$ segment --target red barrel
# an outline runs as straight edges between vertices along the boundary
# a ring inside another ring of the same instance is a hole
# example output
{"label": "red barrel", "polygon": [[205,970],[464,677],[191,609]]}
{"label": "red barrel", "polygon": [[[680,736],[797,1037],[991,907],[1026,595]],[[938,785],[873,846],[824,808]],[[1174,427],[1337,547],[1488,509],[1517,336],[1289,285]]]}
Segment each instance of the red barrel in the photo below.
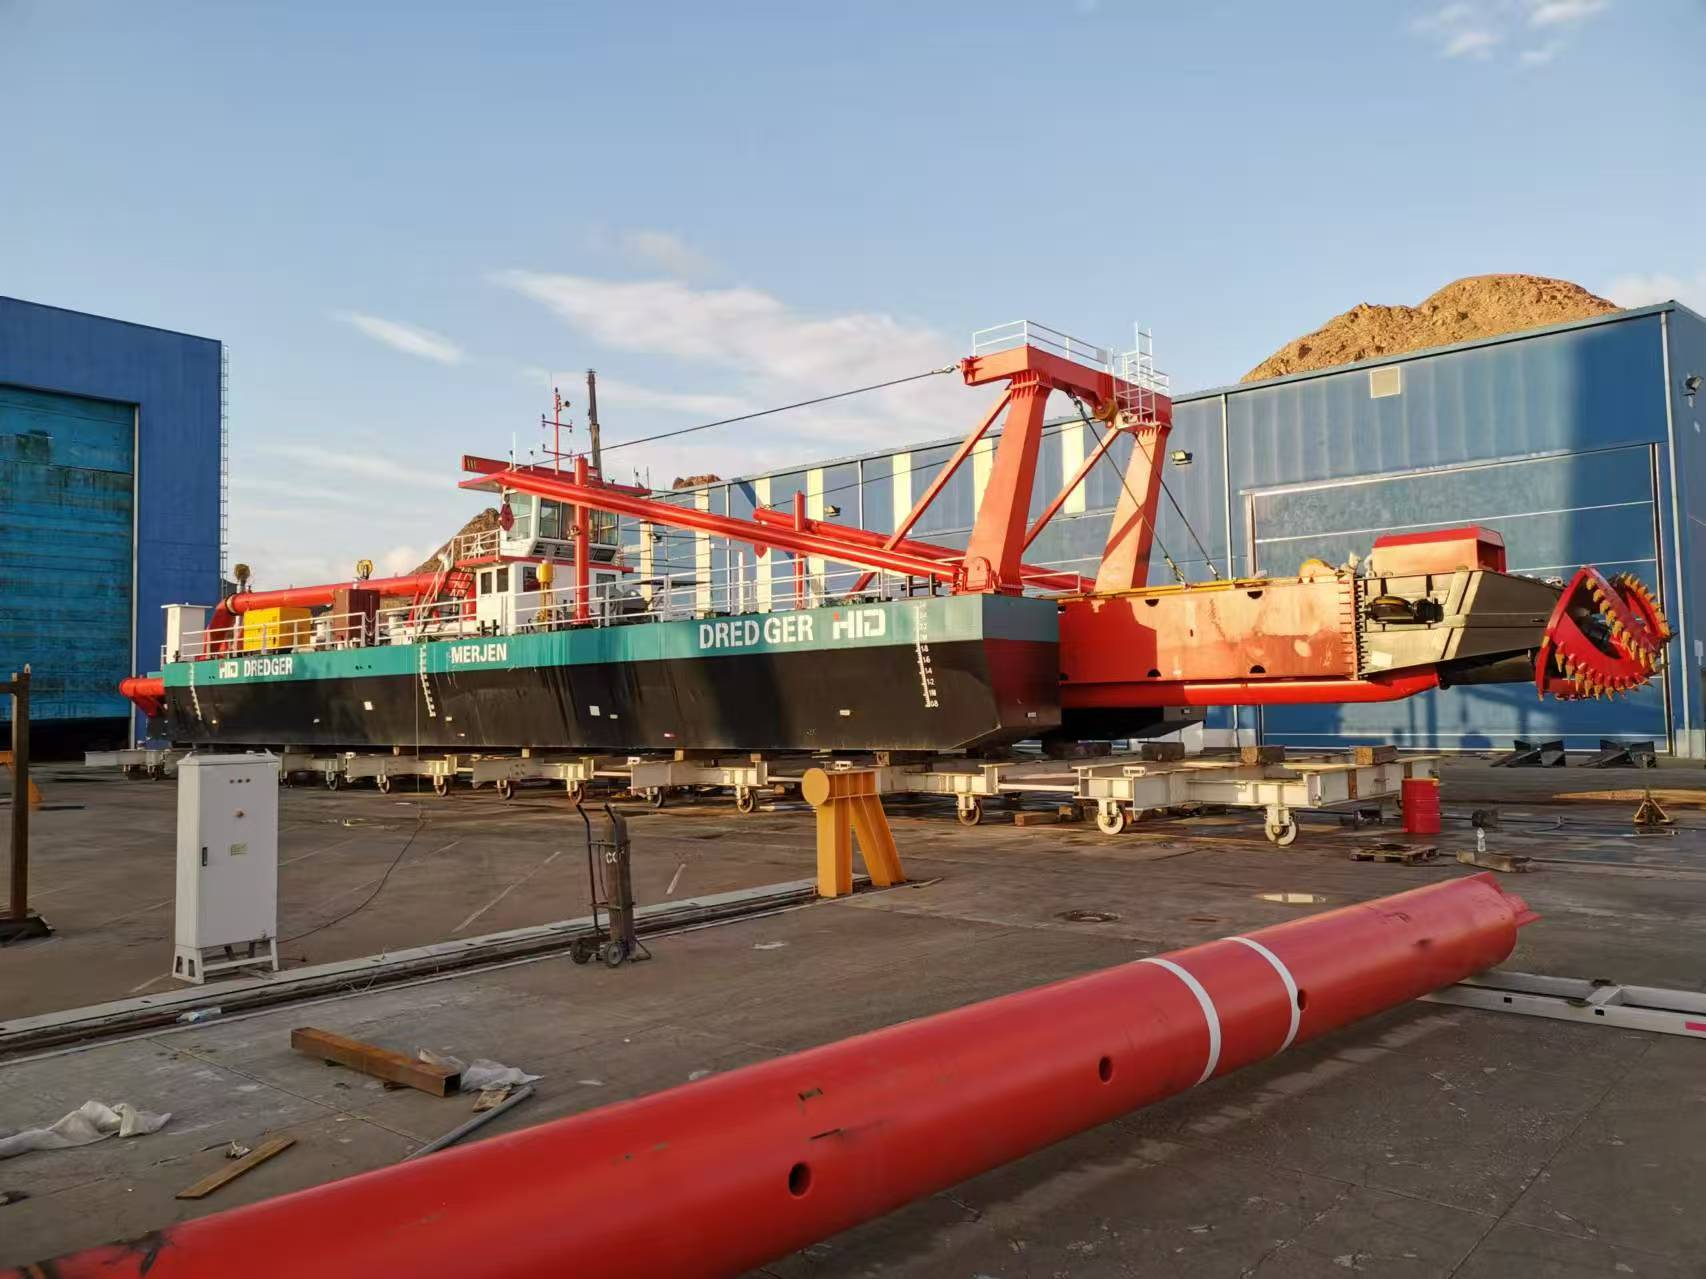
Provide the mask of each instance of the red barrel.
{"label": "red barrel", "polygon": [[455,1276],[459,1279],[534,1279],[542,1274],[619,1271],[630,1279],[701,1279],[734,1275],[1075,1133],[1504,962],[1533,912],[1486,874],[1451,880],[965,1007],[228,1212],[165,1226],[143,1239],[1,1274],[69,1279],[299,1279],[371,1279],[373,1275]]}
{"label": "red barrel", "polygon": [[1408,778],[1401,782],[1401,800],[1405,833],[1413,835],[1432,835],[1441,832],[1441,814],[1438,778]]}

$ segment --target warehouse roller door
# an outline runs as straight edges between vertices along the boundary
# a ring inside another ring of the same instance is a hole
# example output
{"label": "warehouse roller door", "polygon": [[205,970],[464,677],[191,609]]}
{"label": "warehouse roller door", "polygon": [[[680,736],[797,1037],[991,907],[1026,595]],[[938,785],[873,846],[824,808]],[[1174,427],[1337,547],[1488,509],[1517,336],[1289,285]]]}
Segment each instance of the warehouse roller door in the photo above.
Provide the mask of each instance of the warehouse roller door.
{"label": "warehouse roller door", "polygon": [[[1655,527],[1655,463],[1650,445],[1609,450],[1523,459],[1252,492],[1245,496],[1248,536],[1255,564],[1264,572],[1285,576],[1312,555],[1337,565],[1353,554],[1366,556],[1375,538],[1386,532],[1412,532],[1475,523],[1495,529],[1505,538],[1511,572],[1565,579],[1585,562],[1609,572],[1629,571],[1651,585],[1660,585]],[[1273,707],[1261,712],[1263,740],[1302,747],[1326,747],[1361,742],[1391,742],[1416,749],[1506,749],[1514,738],[1566,738],[1572,748],[1596,747],[1600,738],[1651,739],[1666,747],[1666,717],[1662,687],[1656,682],[1623,699],[1574,704],[1540,703],[1531,684],[1448,689],[1385,705]]]}
{"label": "warehouse roller door", "polygon": [[0,669],[8,673],[29,663],[32,668],[31,718],[46,729],[48,721],[116,721],[124,731],[129,706],[116,692],[116,681],[132,671],[132,609],[135,406],[0,385],[0,654]]}

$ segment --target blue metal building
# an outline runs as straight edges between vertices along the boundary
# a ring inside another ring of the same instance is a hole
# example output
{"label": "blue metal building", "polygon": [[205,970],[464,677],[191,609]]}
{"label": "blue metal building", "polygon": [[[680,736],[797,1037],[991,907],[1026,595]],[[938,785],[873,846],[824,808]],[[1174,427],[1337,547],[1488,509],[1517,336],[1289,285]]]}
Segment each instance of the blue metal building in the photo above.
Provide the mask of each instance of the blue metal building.
{"label": "blue metal building", "polygon": [[32,736],[37,750],[48,753],[128,741],[134,716],[115,686],[126,674],[158,667],[165,603],[216,598],[220,592],[224,520],[224,350],[218,341],[0,297],[0,670],[32,665]]}
{"label": "blue metal building", "polygon": [[[1702,644],[1706,639],[1706,584],[1695,569],[1706,564],[1706,319],[1674,301],[1561,325],[1276,379],[1177,396],[1166,481],[1183,514],[1164,503],[1157,537],[1187,576],[1289,574],[1312,555],[1338,564],[1382,533],[1481,523],[1504,534],[1512,571],[1565,577],[1583,562],[1635,574],[1656,588],[1678,634],[1664,679],[1614,703],[1542,704],[1527,684],[1451,689],[1396,703],[1219,712],[1208,727],[1306,747],[1384,741],[1419,748],[1471,749],[1507,746],[1514,737],[1566,737],[1574,748],[1595,746],[1601,737],[1654,741],[1678,754],[1706,758]],[[955,440],[711,485],[680,496],[715,511],[746,516],[758,504],[787,506],[801,491],[809,512],[889,532],[959,443]],[[733,582],[757,604],[791,588],[792,562],[677,534],[636,546],[642,556],[707,584]],[[1115,450],[1120,469],[1101,465],[1026,556],[1030,561],[1091,571],[1100,556],[1126,455]],[[994,448],[987,438],[915,530],[921,538],[962,546]],[[1081,422],[1054,422],[1044,443],[1032,513],[1037,514],[1094,444]],[[1151,581],[1168,581],[1158,550]],[[967,426],[979,411],[978,397],[967,395]]]}

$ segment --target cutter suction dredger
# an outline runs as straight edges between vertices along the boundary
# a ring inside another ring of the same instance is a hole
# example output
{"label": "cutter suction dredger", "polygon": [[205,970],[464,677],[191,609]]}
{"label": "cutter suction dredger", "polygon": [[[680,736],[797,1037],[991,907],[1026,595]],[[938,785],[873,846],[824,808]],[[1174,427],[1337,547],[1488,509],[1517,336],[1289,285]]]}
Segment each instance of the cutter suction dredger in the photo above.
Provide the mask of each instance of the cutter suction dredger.
{"label": "cutter suction dredger", "polygon": [[[1541,697],[1606,697],[1638,687],[1658,671],[1671,633],[1657,600],[1638,580],[1582,568],[1568,584],[1509,573],[1499,533],[1476,526],[1382,536],[1364,559],[1339,566],[1308,560],[1296,575],[1149,584],[1155,540],[1173,406],[1145,350],[1119,356],[1029,322],[983,332],[957,368],[967,386],[999,385],[999,397],[889,534],[809,517],[805,501],[735,517],[602,480],[584,455],[536,466],[465,457],[466,486],[501,495],[501,528],[452,543],[436,572],[238,596],[169,619],[162,673],[123,683],[158,733],[178,743],[363,748],[961,752],[1031,738],[1053,741],[1141,737],[1183,726],[1212,705],[1381,702],[1453,685],[1532,681]],[[1132,441],[1102,558],[1093,577],[1026,560],[1038,536],[1122,437]],[[702,578],[679,579],[627,561],[621,522],[638,522],[641,543],[670,528],[737,547],[763,570],[765,591],[712,591]],[[1031,517],[1048,398],[1071,397],[1095,445],[1034,521]],[[914,536],[921,518],[980,445],[989,456],[972,528],[962,549]],[[777,551],[789,555],[792,575],[768,570]]]}

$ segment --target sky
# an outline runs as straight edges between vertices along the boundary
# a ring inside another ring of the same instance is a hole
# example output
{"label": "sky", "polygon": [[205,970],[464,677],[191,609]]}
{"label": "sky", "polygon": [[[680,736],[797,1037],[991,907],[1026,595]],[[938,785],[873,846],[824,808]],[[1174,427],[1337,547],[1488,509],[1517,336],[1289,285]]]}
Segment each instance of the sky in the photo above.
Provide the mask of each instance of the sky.
{"label": "sky", "polygon": [[[983,327],[1026,318],[1120,350],[1142,322],[1179,390],[1231,383],[1277,348],[1358,302],[1413,303],[1461,275],[1515,271],[1568,278],[1628,306],[1674,297],[1706,312],[1706,90],[1703,0],[1297,0],[1289,4],[1067,0],[1057,3],[557,3],[0,0],[0,293],[217,338],[230,351],[231,549],[263,587],[346,578],[359,557],[409,570],[485,499],[456,491],[461,454],[537,450],[556,382],[583,445],[584,369],[596,367],[607,444],[950,365]],[[607,455],[608,476],[666,486],[679,474],[734,475],[960,434],[978,420],[986,394],[947,376]]]}

